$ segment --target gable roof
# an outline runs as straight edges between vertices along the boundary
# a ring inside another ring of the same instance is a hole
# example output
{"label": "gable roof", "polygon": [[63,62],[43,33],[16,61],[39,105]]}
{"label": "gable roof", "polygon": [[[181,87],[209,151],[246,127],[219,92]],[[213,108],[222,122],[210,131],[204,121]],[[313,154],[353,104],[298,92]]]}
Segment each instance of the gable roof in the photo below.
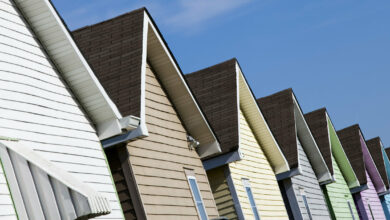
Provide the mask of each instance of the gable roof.
{"label": "gable roof", "polygon": [[305,114],[305,119],[315,139],[324,159],[332,175],[334,175],[334,172],[332,162],[332,154],[330,141],[330,137],[327,120],[326,110],[327,109],[323,108]]}
{"label": "gable roof", "polygon": [[366,141],[366,144],[371,155],[382,178],[382,179],[386,186],[386,188],[389,188],[389,182],[386,171],[385,159],[385,155],[383,155],[383,146],[380,137],[376,137]]}
{"label": "gable roof", "polygon": [[221,154],[238,150],[239,146],[239,125],[237,122],[239,117],[238,112],[239,107],[238,98],[238,86],[236,68],[236,59],[232,59],[227,61],[186,75],[187,82],[193,92],[215,132],[220,142],[221,150]]}
{"label": "gable roof", "polygon": [[98,134],[101,139],[107,138],[122,133],[122,128],[133,129],[133,125],[122,127],[120,121],[122,117],[117,108],[112,102],[99,82],[77,47],[72,38],[66,26],[49,0],[31,0],[27,1],[21,0],[14,0],[14,2],[22,13],[40,41],[46,52],[50,57],[52,62],[54,63],[65,80],[97,128]]}
{"label": "gable roof", "polygon": [[334,157],[349,187],[352,188],[356,187],[360,185],[349,160],[345,153],[343,148],[328,114],[326,108],[322,108],[311,112],[304,115],[307,123],[310,128],[312,133],[325,160],[333,176],[334,174],[334,169],[332,161],[332,156]]}
{"label": "gable roof", "polygon": [[353,125],[351,126],[337,131],[337,134],[347,155],[358,178],[360,183],[363,184],[367,184],[367,179],[365,173],[365,169],[366,171],[363,155],[363,153],[360,140],[360,130],[359,125]]}
{"label": "gable roof", "polygon": [[243,112],[256,138],[263,150],[275,172],[278,174],[289,170],[287,162],[271,132],[259,108],[237,60],[234,58],[215,65],[186,75],[187,81],[209,121],[220,141],[221,145],[222,154],[238,150],[240,142],[239,112],[240,108]]}
{"label": "gable roof", "polygon": [[386,187],[379,172],[373,159],[366,145],[364,137],[358,124],[356,124],[338,131],[337,130],[337,134],[348,157],[354,169],[355,173],[359,180],[360,184],[367,184],[366,171],[369,173],[373,183],[378,193],[384,192],[386,189]]}
{"label": "gable roof", "polygon": [[140,118],[140,128],[143,135],[148,135],[145,120],[145,88],[146,66],[147,62],[150,64],[165,90],[170,100],[173,104],[184,126],[190,135],[200,142],[198,152],[201,157],[206,157],[220,152],[218,141],[208,123],[192,94],[185,81],[181,70],[158,29],[145,7],[119,16],[112,19],[79,29],[73,32],[73,35],[84,55],[94,69],[97,76],[101,81],[108,93],[124,116],[134,115]]}
{"label": "gable roof", "polygon": [[262,98],[257,99],[258,104],[263,113],[266,120],[270,128],[289,163],[290,169],[299,168],[298,147],[297,138],[299,137],[306,154],[308,155],[314,171],[320,183],[321,182],[325,182],[332,179],[331,175],[325,161],[305,120],[301,109],[291,88],[290,88]]}

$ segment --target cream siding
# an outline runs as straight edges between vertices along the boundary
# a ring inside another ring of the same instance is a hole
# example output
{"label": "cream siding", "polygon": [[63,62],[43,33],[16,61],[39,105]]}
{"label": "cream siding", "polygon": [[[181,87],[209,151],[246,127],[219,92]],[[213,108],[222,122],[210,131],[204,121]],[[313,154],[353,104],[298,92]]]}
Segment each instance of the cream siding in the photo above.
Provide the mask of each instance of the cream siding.
{"label": "cream siding", "polygon": [[211,187],[218,210],[220,216],[223,216],[229,219],[229,220],[233,220],[238,219],[232,196],[230,191],[229,188],[225,174],[225,169],[228,167],[225,166],[217,168],[207,171],[208,179],[209,177]]}
{"label": "cream siding", "polygon": [[206,174],[201,161],[196,151],[189,149],[186,139],[187,134],[173,106],[150,67],[148,66],[146,70],[146,98],[145,102],[146,108],[146,122],[149,133],[148,137],[131,142],[127,146],[130,156],[130,160],[140,194],[148,219],[199,219],[184,170],[185,168],[194,170],[197,181],[209,218],[213,218],[218,216],[217,210]]}
{"label": "cream siding", "polygon": [[299,164],[303,174],[292,177],[291,179],[293,186],[294,192],[296,196],[300,210],[304,219],[309,219],[302,197],[301,193],[301,189],[303,189],[307,197],[308,204],[312,215],[314,219],[321,219],[326,220],[330,219],[330,216],[324,196],[317,179],[306,154],[302,147],[302,145],[297,138],[298,148]]}
{"label": "cream siding", "polygon": [[242,178],[246,178],[250,180],[251,187],[259,214],[261,219],[289,219],[275,175],[269,162],[265,156],[263,151],[253,134],[251,129],[248,124],[246,119],[241,110],[240,111],[240,150],[244,156],[243,160],[237,161],[229,164],[231,174],[239,199],[245,219],[253,219],[253,213],[245,189],[243,185]]}
{"label": "cream siding", "polygon": [[39,42],[24,22],[22,17],[15,9],[10,0],[1,0],[0,5],[0,105],[0,135],[20,139],[21,143],[32,148],[41,155],[63,169],[67,171],[105,196],[111,201],[112,214],[99,217],[99,219],[122,219],[123,215],[121,210],[102,148],[94,128],[81,108],[48,56],[44,52]]}

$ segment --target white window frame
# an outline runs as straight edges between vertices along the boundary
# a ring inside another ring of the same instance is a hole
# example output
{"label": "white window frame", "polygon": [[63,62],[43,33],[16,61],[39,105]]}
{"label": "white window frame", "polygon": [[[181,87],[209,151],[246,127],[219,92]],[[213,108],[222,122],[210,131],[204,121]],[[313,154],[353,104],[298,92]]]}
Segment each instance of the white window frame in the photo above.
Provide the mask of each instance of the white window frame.
{"label": "white window frame", "polygon": [[[258,211],[257,207],[253,193],[250,183],[250,180],[246,178],[242,178],[243,185],[248,197],[249,203],[251,207],[254,217],[255,220],[260,220],[260,215]],[[250,194],[248,193],[247,188],[250,190]]]}
{"label": "white window frame", "polygon": [[[198,215],[201,220],[208,220],[208,217],[206,209],[199,187],[198,183],[193,170],[187,169],[185,169],[185,171],[190,190],[191,190],[192,197],[194,201]],[[200,201],[197,201],[194,192],[195,188],[194,190],[192,187],[190,180],[194,180],[197,190],[198,195],[199,193]],[[203,208],[206,219],[203,219],[201,213],[201,212],[198,207],[198,202],[201,202],[202,208]]]}

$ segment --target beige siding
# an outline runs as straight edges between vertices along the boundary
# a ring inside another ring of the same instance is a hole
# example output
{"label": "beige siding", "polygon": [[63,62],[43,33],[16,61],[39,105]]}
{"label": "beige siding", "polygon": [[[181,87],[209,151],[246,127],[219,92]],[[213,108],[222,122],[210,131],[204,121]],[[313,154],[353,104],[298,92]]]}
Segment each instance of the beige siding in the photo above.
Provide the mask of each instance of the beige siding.
{"label": "beige siding", "polygon": [[219,214],[221,216],[227,217],[230,220],[238,219],[234,205],[233,199],[230,192],[229,188],[224,171],[225,167],[225,166],[217,168],[216,168],[207,172],[208,178],[210,181],[211,188],[216,202]]}
{"label": "beige siding", "polygon": [[254,219],[253,215],[247,195],[242,182],[242,178],[246,178],[250,180],[251,187],[259,214],[261,219],[273,219],[277,220],[284,219],[288,219],[288,217],[277,181],[274,173],[262,149],[253,134],[251,129],[248,124],[246,119],[240,110],[240,149],[244,156],[243,160],[242,160],[229,164],[233,180],[245,218],[248,219]]}
{"label": "beige siding", "polygon": [[194,170],[197,180],[205,205],[208,216],[211,218],[217,217],[218,213],[207,177],[201,161],[195,150],[189,150],[186,138],[186,131],[169,99],[158,81],[155,75],[148,66],[146,73],[146,122],[149,133],[148,137],[129,143],[128,148],[130,155],[130,160],[135,177],[136,182],[139,188],[142,202],[144,205],[148,219],[199,219],[184,170],[185,168]]}

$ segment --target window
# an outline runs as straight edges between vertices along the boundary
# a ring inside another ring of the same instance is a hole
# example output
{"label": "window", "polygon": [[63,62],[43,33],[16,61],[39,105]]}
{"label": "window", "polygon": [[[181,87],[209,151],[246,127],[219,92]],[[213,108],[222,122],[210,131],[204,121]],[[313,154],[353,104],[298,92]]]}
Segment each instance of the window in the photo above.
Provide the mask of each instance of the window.
{"label": "window", "polygon": [[314,219],[312,217],[312,216],[308,203],[307,198],[305,192],[303,188],[301,188],[300,191],[305,207],[310,220]]}
{"label": "window", "polygon": [[350,201],[347,201],[349,209],[351,213],[352,217],[353,220],[355,220],[355,218],[352,207]]}
{"label": "window", "polygon": [[254,215],[254,219],[256,220],[260,220],[260,219],[253,195],[250,184],[249,179],[242,179],[243,183],[243,185],[247,193],[248,198]]}
{"label": "window", "polygon": [[365,198],[366,200],[366,202],[368,206],[370,213],[370,214],[373,220],[374,218],[375,220],[374,216],[371,205],[370,204],[369,198]]}
{"label": "window", "polygon": [[198,212],[201,220],[206,220],[208,219],[207,216],[203,201],[197,184],[194,172],[193,170],[185,169],[185,173],[186,173],[189,184],[196,206]]}

